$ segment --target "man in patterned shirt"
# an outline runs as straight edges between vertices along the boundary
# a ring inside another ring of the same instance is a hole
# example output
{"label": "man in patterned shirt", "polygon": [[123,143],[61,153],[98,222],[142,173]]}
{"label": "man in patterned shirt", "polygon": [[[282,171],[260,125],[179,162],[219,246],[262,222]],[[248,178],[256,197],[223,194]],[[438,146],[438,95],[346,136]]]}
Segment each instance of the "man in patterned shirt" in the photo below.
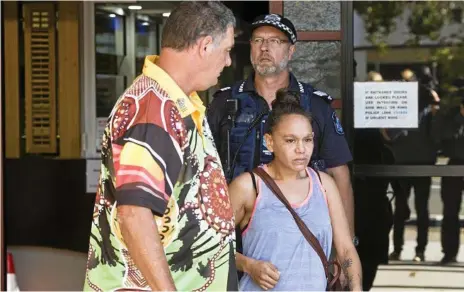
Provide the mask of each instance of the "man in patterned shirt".
{"label": "man in patterned shirt", "polygon": [[94,209],[84,290],[151,290],[216,291],[237,290],[234,238],[234,218],[221,165],[205,115],[205,108],[195,91],[204,90],[216,84],[223,68],[231,65],[230,51],[234,44],[235,19],[231,11],[219,2],[183,2],[172,12],[163,29],[161,55],[146,57],[143,72],[123,94],[119,99],[110,116],[104,133],[102,149],[102,170]]}

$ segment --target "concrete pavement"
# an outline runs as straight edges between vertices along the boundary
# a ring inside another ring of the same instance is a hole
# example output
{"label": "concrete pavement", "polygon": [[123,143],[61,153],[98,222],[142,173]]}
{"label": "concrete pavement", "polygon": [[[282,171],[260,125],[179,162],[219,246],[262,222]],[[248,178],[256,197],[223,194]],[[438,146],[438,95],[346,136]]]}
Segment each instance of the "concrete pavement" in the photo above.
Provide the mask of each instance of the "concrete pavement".
{"label": "concrete pavement", "polygon": [[442,266],[438,265],[438,261],[442,258],[440,239],[440,229],[437,227],[430,228],[429,237],[429,243],[425,255],[426,259],[426,263],[416,263],[411,260],[415,254],[416,241],[415,243],[416,232],[414,227],[407,227],[405,234],[405,244],[402,256],[403,261],[393,261],[388,265],[384,265],[380,267],[375,280],[374,285],[371,291],[464,291],[464,229],[461,233],[461,247],[458,256],[458,263],[447,266]]}

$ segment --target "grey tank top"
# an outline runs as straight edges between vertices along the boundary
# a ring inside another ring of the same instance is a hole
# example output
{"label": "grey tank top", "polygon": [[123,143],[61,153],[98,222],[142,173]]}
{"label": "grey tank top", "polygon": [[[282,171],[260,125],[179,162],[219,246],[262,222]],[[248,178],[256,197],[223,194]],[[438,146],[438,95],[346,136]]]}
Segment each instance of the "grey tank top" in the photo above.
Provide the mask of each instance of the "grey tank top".
{"label": "grey tank top", "polygon": [[[289,211],[263,182],[257,176],[257,185],[258,193],[253,212],[247,227],[242,233],[243,249],[243,255],[254,259],[271,262],[280,271],[280,278],[273,290],[279,291],[325,291],[327,284],[325,273],[320,258],[303,236]],[[308,168],[310,191],[305,200],[297,206],[293,206],[296,212],[319,241],[327,257],[330,255],[332,243],[332,230],[326,195],[320,183],[318,176],[312,169]],[[239,291],[258,291],[262,290],[252,279],[248,274],[244,273],[239,284]]]}

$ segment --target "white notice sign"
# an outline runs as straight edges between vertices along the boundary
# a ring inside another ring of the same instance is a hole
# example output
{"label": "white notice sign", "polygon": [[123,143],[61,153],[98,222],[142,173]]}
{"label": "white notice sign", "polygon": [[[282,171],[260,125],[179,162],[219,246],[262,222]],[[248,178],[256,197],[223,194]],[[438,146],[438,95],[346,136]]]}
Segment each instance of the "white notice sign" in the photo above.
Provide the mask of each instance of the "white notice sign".
{"label": "white notice sign", "polygon": [[418,128],[418,82],[354,82],[354,124],[355,128]]}

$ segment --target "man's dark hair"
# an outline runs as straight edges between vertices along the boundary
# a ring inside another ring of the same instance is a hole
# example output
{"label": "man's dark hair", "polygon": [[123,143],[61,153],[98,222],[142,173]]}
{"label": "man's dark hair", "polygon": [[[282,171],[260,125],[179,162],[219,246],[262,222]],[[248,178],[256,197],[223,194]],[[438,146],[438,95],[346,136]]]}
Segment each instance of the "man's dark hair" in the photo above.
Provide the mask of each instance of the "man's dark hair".
{"label": "man's dark hair", "polygon": [[186,1],[180,3],[171,13],[164,26],[162,34],[161,48],[171,48],[179,51],[191,47],[200,37],[211,36],[217,45],[222,40],[228,28],[231,27],[235,28],[236,22],[232,11],[223,4],[218,1]]}

